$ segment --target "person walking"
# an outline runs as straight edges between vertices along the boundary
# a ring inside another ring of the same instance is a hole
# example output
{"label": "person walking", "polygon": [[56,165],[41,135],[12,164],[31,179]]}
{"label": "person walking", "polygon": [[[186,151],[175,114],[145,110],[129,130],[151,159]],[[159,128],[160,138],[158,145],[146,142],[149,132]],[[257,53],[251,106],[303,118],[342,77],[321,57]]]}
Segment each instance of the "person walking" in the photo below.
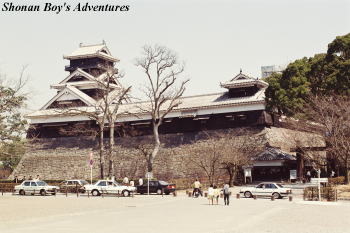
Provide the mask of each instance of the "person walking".
{"label": "person walking", "polygon": [[223,188],[224,202],[225,205],[229,205],[229,204],[230,188],[228,183],[226,183]]}
{"label": "person walking", "polygon": [[210,204],[213,205],[214,193],[214,189],[212,183],[208,189],[208,194],[209,206]]}
{"label": "person walking", "polygon": [[21,179],[22,182],[26,180],[26,176],[23,176],[22,181]]}
{"label": "person walking", "polygon": [[216,185],[214,187],[214,198],[216,202],[216,205],[218,205],[219,198],[220,194],[220,191]]}
{"label": "person walking", "polygon": [[134,181],[132,179],[130,182],[130,186],[134,187]]}

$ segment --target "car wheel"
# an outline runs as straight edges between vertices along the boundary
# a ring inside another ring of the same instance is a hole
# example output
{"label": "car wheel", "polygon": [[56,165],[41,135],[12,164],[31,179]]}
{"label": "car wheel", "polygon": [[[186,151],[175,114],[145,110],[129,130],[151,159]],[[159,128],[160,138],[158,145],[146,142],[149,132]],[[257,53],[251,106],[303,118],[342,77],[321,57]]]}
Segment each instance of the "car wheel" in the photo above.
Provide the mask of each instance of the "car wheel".
{"label": "car wheel", "polygon": [[282,196],[278,193],[273,193],[272,196],[276,199],[282,198],[280,197]]}
{"label": "car wheel", "polygon": [[252,193],[248,191],[247,190],[244,194],[244,197],[249,198],[253,197],[252,196]]}
{"label": "car wheel", "polygon": [[94,196],[99,196],[100,194],[100,192],[99,191],[95,189],[96,190],[92,190],[91,194]]}
{"label": "car wheel", "polygon": [[161,195],[162,194],[162,190],[160,189],[158,189],[157,192],[158,195]]}
{"label": "car wheel", "polygon": [[171,193],[169,192],[165,192],[166,195],[169,195]]}
{"label": "car wheel", "polygon": [[122,194],[124,197],[128,197],[130,194],[131,193],[127,190],[123,190],[122,193]]}
{"label": "car wheel", "polygon": [[19,195],[25,195],[25,191],[24,190],[20,190],[19,193]]}
{"label": "car wheel", "polygon": [[40,189],[40,195],[42,196],[46,196],[46,191],[42,189],[41,191]]}

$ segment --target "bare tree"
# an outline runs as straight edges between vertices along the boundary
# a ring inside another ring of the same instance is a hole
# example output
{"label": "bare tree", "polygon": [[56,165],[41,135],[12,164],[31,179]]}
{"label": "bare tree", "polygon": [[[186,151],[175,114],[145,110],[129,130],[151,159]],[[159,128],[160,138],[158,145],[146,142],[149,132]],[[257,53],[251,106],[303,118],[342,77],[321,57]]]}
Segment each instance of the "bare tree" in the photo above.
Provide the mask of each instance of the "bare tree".
{"label": "bare tree", "polygon": [[149,101],[149,106],[140,106],[140,110],[150,113],[153,130],[154,141],[154,145],[152,150],[148,152],[146,156],[148,173],[153,171],[153,162],[159,151],[161,144],[159,137],[159,127],[168,113],[181,104],[180,97],[184,94],[186,84],[189,80],[182,81],[178,87],[175,86],[181,75],[184,70],[184,66],[178,63],[178,59],[176,54],[167,48],[159,45],[151,46],[147,45],[143,47],[143,56],[137,60],[136,65],[141,67],[145,73],[148,81],[148,86],[143,90]]}
{"label": "bare tree", "polygon": [[238,173],[242,168],[242,167],[252,165],[254,156],[263,150],[265,145],[266,141],[263,135],[259,134],[255,134],[255,132],[251,130],[245,129],[240,129],[236,130],[231,130],[227,133],[221,135],[218,142],[220,145],[219,149],[222,155],[222,167],[227,173],[229,177],[229,183],[231,187],[235,181]]}
{"label": "bare tree", "polygon": [[[119,108],[122,103],[127,101],[129,92],[130,92],[131,88],[131,86],[130,86],[126,88],[121,88],[117,90],[117,93],[113,93],[110,97],[109,93],[112,93],[107,91],[106,94],[109,98],[103,98],[104,101],[104,105],[107,110],[106,113],[106,117],[108,121],[109,127],[109,138],[108,159],[108,177],[111,177],[114,173],[113,169],[114,165],[113,157],[114,159],[113,153],[115,152],[114,148],[115,142],[115,123],[119,114],[120,114],[119,109]],[[106,90],[110,89],[110,81],[108,80],[107,85],[105,88]],[[108,75],[108,79],[113,78],[113,73],[112,75]],[[119,78],[121,77],[120,75]]]}
{"label": "bare tree", "polygon": [[205,140],[197,142],[191,145],[187,145],[182,148],[183,153],[186,153],[186,160],[190,163],[194,165],[202,171],[207,177],[210,184],[216,183],[222,174],[222,161],[223,155],[221,150],[222,144],[216,138],[210,138]]}
{"label": "bare tree", "polygon": [[316,96],[310,98],[310,103],[309,107],[305,111],[307,115],[311,120],[319,125],[319,131],[324,135],[327,145],[327,149],[330,154],[338,161],[339,161],[341,166],[345,168],[345,182],[349,184],[349,177],[348,175],[350,167],[350,97],[337,96],[333,95],[331,96]]}

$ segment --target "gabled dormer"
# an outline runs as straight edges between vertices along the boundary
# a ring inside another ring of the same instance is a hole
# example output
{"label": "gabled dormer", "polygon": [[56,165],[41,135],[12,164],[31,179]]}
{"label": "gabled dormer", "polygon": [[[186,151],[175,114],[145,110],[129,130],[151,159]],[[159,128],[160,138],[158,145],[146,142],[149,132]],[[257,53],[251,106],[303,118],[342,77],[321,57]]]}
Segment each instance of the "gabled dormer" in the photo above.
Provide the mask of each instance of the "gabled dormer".
{"label": "gabled dormer", "polygon": [[220,84],[221,87],[226,88],[227,88],[229,93],[229,97],[232,98],[251,96],[255,95],[260,89],[265,88],[269,85],[265,82],[261,80],[250,77],[249,76],[242,73],[242,70],[239,71],[241,72],[232,79],[226,82]]}
{"label": "gabled dormer", "polygon": [[58,108],[74,107],[89,106],[93,106],[96,104],[96,100],[92,98],[91,97],[73,86],[67,85],[64,89],[60,90],[52,99],[41,108],[41,110],[47,109]]}

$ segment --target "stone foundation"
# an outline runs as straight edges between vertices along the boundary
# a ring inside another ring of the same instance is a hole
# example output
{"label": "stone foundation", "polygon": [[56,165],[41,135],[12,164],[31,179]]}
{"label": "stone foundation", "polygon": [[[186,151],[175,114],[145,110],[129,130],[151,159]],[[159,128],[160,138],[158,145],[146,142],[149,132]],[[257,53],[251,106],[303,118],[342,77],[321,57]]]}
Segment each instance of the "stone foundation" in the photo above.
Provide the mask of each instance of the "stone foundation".
{"label": "stone foundation", "polygon": [[[30,141],[30,146],[18,165],[9,178],[11,180],[15,174],[21,178],[25,175],[27,178],[31,175],[33,178],[37,175],[46,180],[55,179],[70,179],[77,178],[90,180],[89,153],[93,150],[94,159],[93,174],[93,178],[99,178],[99,162],[97,140],[86,137],[67,137],[63,138],[37,139]],[[198,142],[208,137],[208,133],[214,135],[220,133],[221,136],[230,131],[216,130],[214,131],[161,135],[162,148],[155,160],[154,165],[154,176],[158,178],[167,180],[176,178],[193,177],[204,177],[203,172],[189,163],[181,152],[176,149],[180,146],[182,148],[198,146]],[[146,170],[146,163],[143,154],[137,149],[140,144],[146,144],[153,141],[152,136],[144,136],[140,137],[134,137],[116,138],[116,156],[113,158],[115,162],[114,173],[117,178],[121,178],[126,176],[133,178],[144,177]],[[267,142],[271,137],[276,145],[276,141],[272,135],[276,132],[280,132],[280,128],[248,128],[256,133],[266,134]],[[283,139],[278,133],[278,138],[283,144]],[[294,143],[289,141],[289,145],[287,147],[291,148]],[[285,145],[278,146],[288,151]],[[295,131],[296,136],[303,134]],[[290,135],[289,130],[285,135]]]}

